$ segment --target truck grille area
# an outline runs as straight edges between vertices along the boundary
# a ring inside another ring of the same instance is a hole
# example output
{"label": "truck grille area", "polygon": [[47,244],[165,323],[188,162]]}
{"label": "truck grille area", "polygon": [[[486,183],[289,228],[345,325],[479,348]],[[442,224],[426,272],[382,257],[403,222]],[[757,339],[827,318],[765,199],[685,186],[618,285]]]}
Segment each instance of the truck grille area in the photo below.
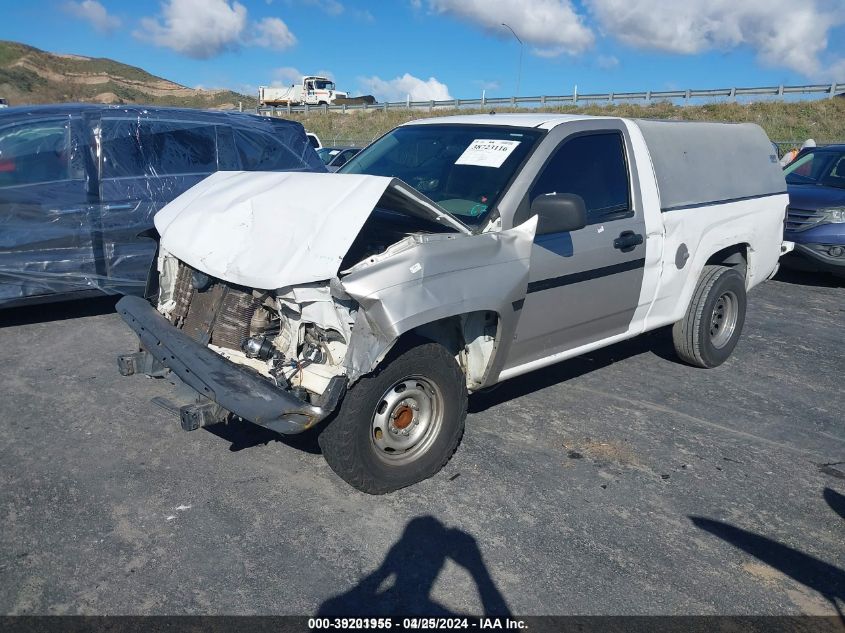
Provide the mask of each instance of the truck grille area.
{"label": "truck grille area", "polygon": [[212,344],[230,349],[239,350],[244,339],[250,337],[250,323],[261,301],[253,296],[249,290],[218,280],[213,280],[206,288],[194,289],[192,281],[193,269],[181,262],[174,290],[175,306],[170,314],[171,322],[196,341],[205,344]]}
{"label": "truck grille area", "polygon": [[806,230],[815,226],[821,222],[822,216],[821,212],[816,211],[796,209],[791,207],[788,210],[786,224],[786,230],[791,231],[801,231]]}

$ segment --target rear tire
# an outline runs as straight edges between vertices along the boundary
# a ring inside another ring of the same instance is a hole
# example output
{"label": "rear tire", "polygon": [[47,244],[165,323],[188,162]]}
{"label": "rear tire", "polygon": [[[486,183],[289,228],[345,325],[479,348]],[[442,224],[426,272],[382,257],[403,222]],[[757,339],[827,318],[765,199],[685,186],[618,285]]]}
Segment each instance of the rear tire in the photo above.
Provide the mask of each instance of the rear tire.
{"label": "rear tire", "polygon": [[744,324],[747,302],[744,276],[734,269],[722,266],[709,265],[704,267],[684,318],[674,324],[672,332],[675,349],[680,358],[691,365],[703,368],[713,368],[723,363],[730,356],[738,341]]}
{"label": "rear tire", "polygon": [[362,378],[347,392],[334,418],[320,434],[318,441],[326,461],[335,473],[358,490],[371,494],[385,494],[426,479],[439,471],[450,459],[460,442],[463,433],[467,407],[467,394],[464,375],[454,358],[442,345],[422,341],[415,346],[391,353],[379,366],[375,373]]}

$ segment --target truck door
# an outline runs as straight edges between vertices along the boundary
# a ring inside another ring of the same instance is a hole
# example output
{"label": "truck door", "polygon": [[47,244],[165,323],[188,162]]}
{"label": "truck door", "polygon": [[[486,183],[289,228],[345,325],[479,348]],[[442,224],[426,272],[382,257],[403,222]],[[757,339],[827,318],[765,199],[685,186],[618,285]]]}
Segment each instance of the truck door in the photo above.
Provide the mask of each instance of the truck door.
{"label": "truck door", "polygon": [[633,165],[631,146],[623,123],[608,122],[606,128],[575,132],[564,138],[551,153],[527,193],[526,207],[538,196],[551,193],[573,193],[584,198],[587,211],[587,226],[577,231],[536,235],[532,251],[529,284],[507,365],[513,367],[623,333],[627,330],[637,306],[643,277],[645,249],[645,227],[639,190]]}
{"label": "truck door", "polygon": [[314,82],[312,81],[307,81],[305,86],[306,90],[305,98],[307,104],[312,105],[317,104],[317,99]]}

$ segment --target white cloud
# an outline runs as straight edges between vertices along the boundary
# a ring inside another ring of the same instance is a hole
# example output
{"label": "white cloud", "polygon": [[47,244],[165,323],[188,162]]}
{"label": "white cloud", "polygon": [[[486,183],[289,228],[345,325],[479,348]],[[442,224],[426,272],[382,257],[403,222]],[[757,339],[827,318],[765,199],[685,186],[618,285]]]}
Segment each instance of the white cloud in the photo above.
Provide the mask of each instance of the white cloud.
{"label": "white cloud", "polygon": [[359,82],[364,92],[373,94],[380,101],[401,101],[406,99],[409,94],[411,101],[448,100],[452,99],[447,85],[432,77],[427,80],[423,80],[405,72],[403,76],[390,80],[384,80],[376,76],[361,78]]}
{"label": "white cloud", "polygon": [[596,60],[596,66],[601,69],[606,70],[617,68],[619,66],[620,62],[618,58],[612,55],[599,55]]}
{"label": "white cloud", "polygon": [[310,6],[316,7],[327,14],[333,16],[341,15],[345,9],[344,5],[340,2],[336,0],[300,0],[301,3]]}
{"label": "white cloud", "polygon": [[369,10],[348,7],[337,0],[286,0],[286,4],[291,7],[298,5],[311,7],[315,8],[332,17],[346,16],[350,16],[361,22],[372,22],[376,19]]}
{"label": "white cloud", "polygon": [[291,47],[296,43],[296,38],[281,19],[272,17],[249,23],[247,8],[235,0],[163,0],[161,4],[161,15],[154,17],[145,17],[140,20],[141,27],[133,35],[161,47],[165,47],[192,58],[207,59],[228,51],[235,50],[245,45],[260,46],[279,50]]}
{"label": "white cloud", "polygon": [[840,82],[845,76],[845,59],[841,59],[836,61],[827,68],[821,77],[827,81],[835,81]]}
{"label": "white cloud", "polygon": [[784,67],[809,76],[817,76],[825,72],[820,58],[827,48],[829,31],[845,21],[845,11],[841,3],[834,5],[835,0],[687,0],[681,2],[667,2],[663,0],[585,0],[586,4],[606,33],[633,47],[682,54],[696,54],[710,50],[728,50],[743,46],[751,47],[757,54],[760,61],[767,65]]}
{"label": "white cloud", "polygon": [[[305,73],[301,72],[298,68],[288,66],[275,69],[272,73],[272,77],[271,86],[276,87],[289,86],[292,84],[300,84]],[[334,75],[332,71],[324,69],[320,69],[312,74],[334,80]]]}
{"label": "white cloud", "polygon": [[288,86],[292,84],[296,84],[300,82],[303,75],[297,68],[291,67],[281,67],[272,72],[273,80],[271,85],[275,87]]}
{"label": "white cloud", "polygon": [[[594,33],[585,23],[584,17],[577,13],[570,0],[524,0],[517,2],[510,0],[428,0],[428,7],[434,13],[451,15],[480,26],[502,38],[513,38],[502,23],[507,23],[522,41],[533,46],[536,54],[549,57],[564,54],[578,54],[590,48],[594,41]],[[416,9],[420,6],[418,2],[411,2]]]}
{"label": "white cloud", "polygon": [[250,43],[267,48],[279,50],[283,50],[294,46],[297,42],[296,38],[285,23],[281,19],[273,17],[264,18],[256,23],[250,28],[255,30],[255,36],[250,41]]}
{"label": "white cloud", "polygon": [[499,90],[501,86],[500,82],[495,80],[491,81],[481,80],[474,80],[472,83],[482,90],[488,91],[492,91]]}
{"label": "white cloud", "polygon": [[72,15],[89,23],[97,31],[103,33],[110,33],[117,29],[121,24],[120,18],[109,14],[107,10],[101,3],[96,0],[83,0],[79,2],[73,1],[65,3],[64,7],[65,11]]}

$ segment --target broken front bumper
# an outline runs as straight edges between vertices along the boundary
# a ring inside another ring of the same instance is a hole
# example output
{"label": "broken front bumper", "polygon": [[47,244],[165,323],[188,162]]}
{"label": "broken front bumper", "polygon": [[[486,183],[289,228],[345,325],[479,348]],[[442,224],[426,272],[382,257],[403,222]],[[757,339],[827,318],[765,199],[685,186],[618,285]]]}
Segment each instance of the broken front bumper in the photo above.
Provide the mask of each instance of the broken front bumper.
{"label": "broken front bumper", "polygon": [[146,300],[138,297],[126,296],[117,303],[116,310],[139,337],[142,348],[159,363],[168,368],[200,395],[241,418],[283,434],[295,434],[312,427],[332,412],[345,392],[346,380],[345,376],[336,376],[331,381],[317,404],[311,404],[276,386],[263,377],[228,360],[190,337],[172,325]]}

